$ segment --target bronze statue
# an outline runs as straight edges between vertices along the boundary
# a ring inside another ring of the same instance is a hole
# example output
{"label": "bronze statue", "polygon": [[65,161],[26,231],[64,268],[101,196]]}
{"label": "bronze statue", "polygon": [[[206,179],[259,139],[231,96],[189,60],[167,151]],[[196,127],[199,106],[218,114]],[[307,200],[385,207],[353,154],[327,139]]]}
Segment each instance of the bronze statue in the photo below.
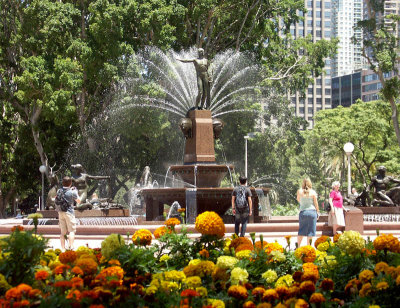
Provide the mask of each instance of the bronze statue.
{"label": "bronze statue", "polygon": [[189,118],[181,118],[179,122],[179,126],[184,135],[186,139],[192,138],[192,120]]}
{"label": "bronze statue", "polygon": [[143,187],[148,187],[152,185],[152,179],[150,171],[150,167],[146,165],[143,171],[142,175],[140,179],[140,186]]}
{"label": "bronze statue", "polygon": [[[204,49],[200,48],[198,50],[198,58],[192,59],[176,59],[181,62],[188,63],[193,62],[196,70],[197,78],[198,94],[196,98],[196,109],[205,109],[210,106],[211,101],[210,94],[210,86],[211,80],[208,71],[208,60],[204,56]],[[200,108],[199,108],[199,104],[201,100]]]}
{"label": "bronze statue", "polygon": [[224,122],[222,120],[215,118],[212,120],[213,128],[214,139],[219,139],[220,136],[223,128],[224,126]]}
{"label": "bronze statue", "polygon": [[91,208],[91,203],[87,201],[88,187],[87,181],[90,179],[101,180],[106,179],[110,180],[110,176],[94,176],[84,173],[85,170],[81,164],[74,164],[76,165],[71,165],[73,185],[74,186],[78,189],[78,194],[81,201],[81,206],[77,209],[81,209],[83,207],[87,208]]}
{"label": "bronze statue", "polygon": [[375,199],[372,202],[372,206],[378,205],[383,206],[394,206],[394,205],[398,206],[400,200],[390,198],[393,197],[399,188],[399,187],[392,188],[388,191],[390,183],[400,183],[400,180],[394,178],[390,176],[386,176],[386,168],[383,166],[378,167],[378,171],[377,175],[373,177],[371,182],[367,189],[368,193],[371,188],[375,190],[373,194]]}
{"label": "bronze statue", "polygon": [[51,208],[55,209],[55,205],[54,201],[57,194],[57,192],[59,184],[59,180],[57,176],[57,171],[53,172],[53,171],[54,166],[49,168],[50,170],[48,178],[49,180],[50,188],[47,196],[46,203],[46,210],[48,210]]}

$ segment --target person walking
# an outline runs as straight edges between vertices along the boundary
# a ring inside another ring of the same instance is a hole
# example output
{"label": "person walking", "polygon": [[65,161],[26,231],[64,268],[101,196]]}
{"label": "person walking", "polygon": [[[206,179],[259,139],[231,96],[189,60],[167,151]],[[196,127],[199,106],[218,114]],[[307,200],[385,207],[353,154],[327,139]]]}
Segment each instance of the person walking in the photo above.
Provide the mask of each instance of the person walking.
{"label": "person walking", "polygon": [[332,191],[330,192],[329,199],[330,209],[331,207],[328,217],[328,225],[332,227],[333,231],[333,235],[334,235],[338,232],[337,229],[342,226],[345,226],[344,214],[343,199],[343,198],[339,190],[340,186],[340,184],[337,180],[332,183]]}
{"label": "person walking", "polygon": [[247,225],[249,218],[252,214],[252,198],[251,200],[252,195],[251,191],[247,186],[247,178],[241,176],[239,179],[240,185],[234,188],[232,195],[232,201],[231,199],[233,213],[235,216],[235,234],[239,236],[239,228],[241,224],[240,237],[244,237],[245,235]]}
{"label": "person walking", "polygon": [[78,194],[78,190],[74,187],[72,187],[72,180],[69,176],[65,176],[62,180],[62,186],[57,192],[57,196],[55,197],[55,201],[56,209],[58,213],[59,224],[61,231],[60,237],[61,247],[62,251],[65,251],[66,245],[65,247],[66,236],[68,239],[68,249],[73,249],[74,242],[75,238],[76,228],[76,222],[74,210],[74,203],[80,204],[80,199]]}
{"label": "person walking", "polygon": [[299,203],[299,211],[300,209],[299,218],[299,229],[298,233],[297,242],[298,247],[300,247],[304,236],[307,236],[307,245],[311,245],[312,237],[316,235],[316,224],[320,214],[317,199],[317,194],[312,188],[312,184],[310,179],[305,178],[302,183],[301,188],[297,192],[297,200]]}

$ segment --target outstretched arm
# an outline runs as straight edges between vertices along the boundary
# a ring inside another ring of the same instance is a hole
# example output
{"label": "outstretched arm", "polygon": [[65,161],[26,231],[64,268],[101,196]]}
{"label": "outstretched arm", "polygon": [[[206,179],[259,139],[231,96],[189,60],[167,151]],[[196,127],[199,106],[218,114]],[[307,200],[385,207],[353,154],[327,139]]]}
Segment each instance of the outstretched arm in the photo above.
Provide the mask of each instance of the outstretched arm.
{"label": "outstretched arm", "polygon": [[97,176],[87,175],[87,178],[90,179],[102,180],[105,179],[110,179],[110,176]]}
{"label": "outstretched arm", "polygon": [[193,62],[196,60],[194,59],[183,59],[177,58],[175,59],[181,62],[188,63]]}

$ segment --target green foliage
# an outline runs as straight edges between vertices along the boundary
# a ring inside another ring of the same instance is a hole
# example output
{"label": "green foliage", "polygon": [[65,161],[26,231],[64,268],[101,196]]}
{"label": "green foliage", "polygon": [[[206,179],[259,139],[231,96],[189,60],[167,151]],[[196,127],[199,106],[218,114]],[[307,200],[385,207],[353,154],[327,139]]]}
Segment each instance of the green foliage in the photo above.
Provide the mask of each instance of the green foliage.
{"label": "green foliage", "polygon": [[297,216],[299,213],[299,208],[298,204],[293,204],[289,203],[285,205],[275,204],[271,205],[272,215],[273,216]]}
{"label": "green foliage", "polygon": [[9,235],[1,239],[0,246],[2,253],[2,257],[0,260],[0,273],[4,275],[8,282],[13,285],[16,285],[23,282],[28,284],[33,282],[34,266],[39,263],[40,258],[44,253],[44,251],[47,247],[48,240],[34,234],[30,231],[20,231],[17,229]]}

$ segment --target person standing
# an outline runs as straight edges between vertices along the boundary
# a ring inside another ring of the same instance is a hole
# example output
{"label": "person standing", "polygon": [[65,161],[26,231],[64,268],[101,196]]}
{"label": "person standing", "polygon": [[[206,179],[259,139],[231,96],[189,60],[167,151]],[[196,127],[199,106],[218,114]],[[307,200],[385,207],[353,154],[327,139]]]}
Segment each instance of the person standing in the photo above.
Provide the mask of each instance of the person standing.
{"label": "person standing", "polygon": [[[62,180],[62,186],[57,192],[57,196],[55,202],[59,220],[59,224],[61,231],[60,237],[61,247],[62,251],[65,251],[65,240],[67,235],[68,241],[68,249],[73,249],[74,239],[75,241],[76,226],[76,222],[74,210],[74,203],[79,204],[81,201],[78,194],[78,190],[74,187],[72,187],[72,180],[69,176],[65,176]],[[64,201],[66,206],[60,206],[59,204],[63,203]],[[57,199],[64,200],[59,202]]]}
{"label": "person standing", "polygon": [[329,203],[331,207],[328,218],[328,225],[332,227],[334,236],[337,232],[337,229],[341,226],[345,226],[344,213],[343,214],[344,209],[343,204],[343,198],[339,190],[340,186],[340,184],[337,180],[332,183],[332,190],[330,193],[329,199]]}
{"label": "person standing", "polygon": [[307,245],[309,245],[312,240],[312,237],[316,235],[316,224],[320,214],[317,199],[317,193],[312,188],[312,183],[310,179],[305,178],[302,183],[301,188],[297,192],[297,200],[299,203],[299,211],[300,209],[299,218],[299,228],[297,240],[298,247],[300,247],[304,236],[307,236]]}
{"label": "person standing", "polygon": [[233,213],[235,216],[235,234],[239,236],[239,228],[241,223],[240,237],[244,237],[245,235],[247,225],[249,218],[252,214],[252,198],[251,200],[252,195],[251,191],[247,186],[247,178],[241,176],[239,179],[240,185],[234,188],[232,195],[232,201],[231,199]]}

